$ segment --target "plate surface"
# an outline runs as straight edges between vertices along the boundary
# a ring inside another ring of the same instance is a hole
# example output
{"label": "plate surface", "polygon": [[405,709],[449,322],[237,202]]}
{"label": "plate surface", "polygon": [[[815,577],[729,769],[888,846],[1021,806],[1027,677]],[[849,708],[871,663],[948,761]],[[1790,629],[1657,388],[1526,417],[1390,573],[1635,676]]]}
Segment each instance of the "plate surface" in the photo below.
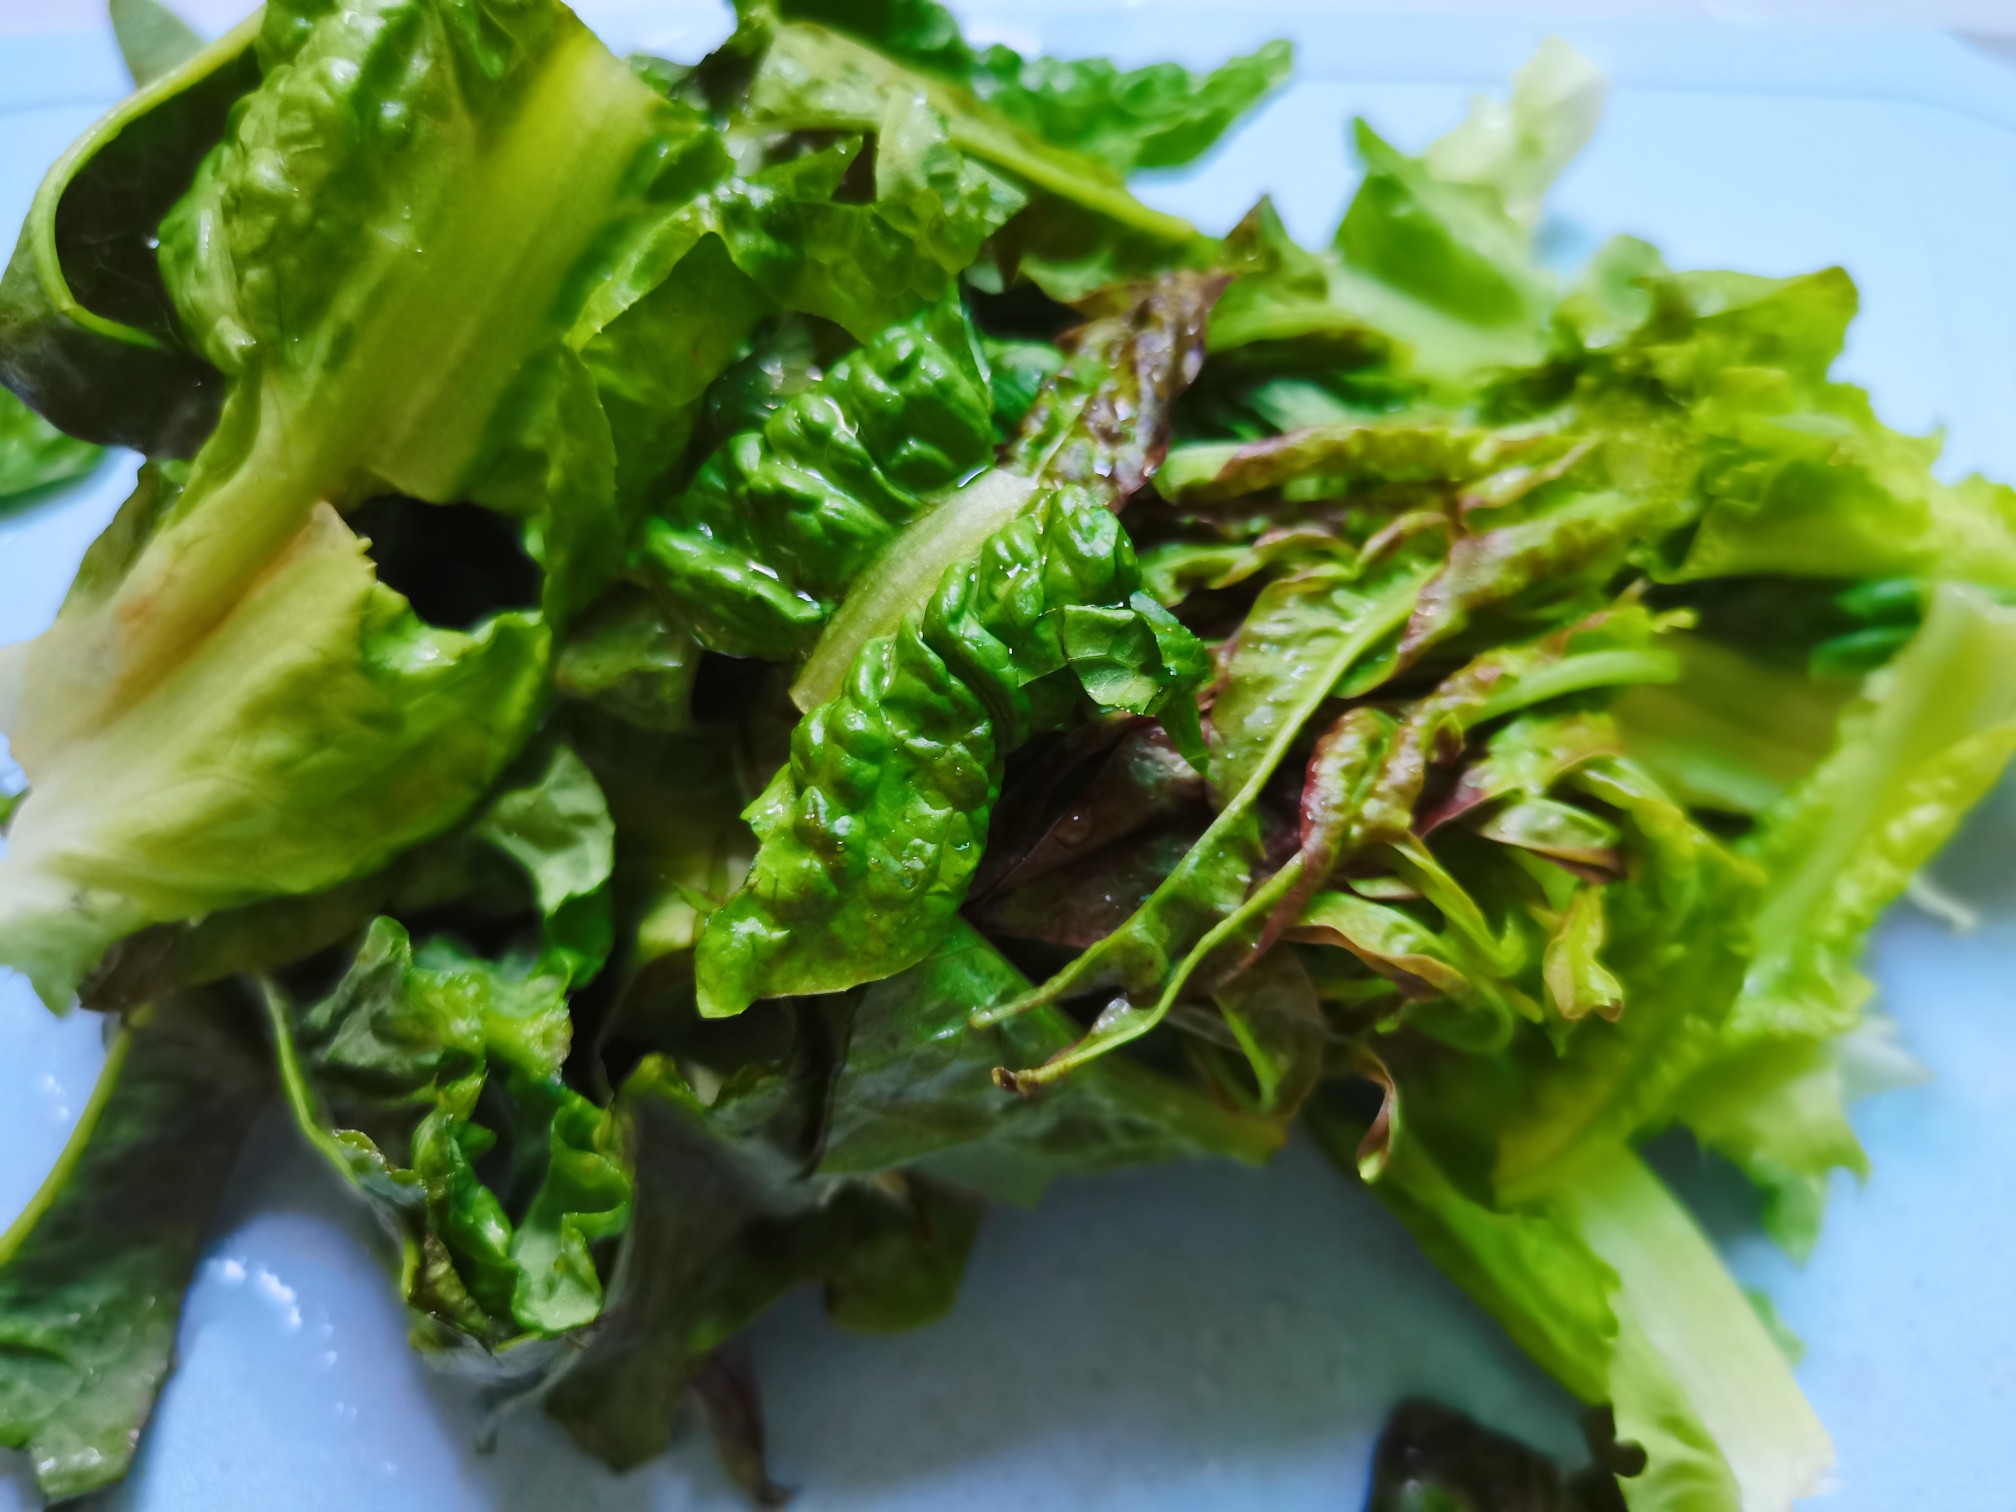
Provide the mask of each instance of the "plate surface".
{"label": "plate surface", "polygon": [[[808,1512],[1022,1507],[1331,1509],[1358,1505],[1378,1423],[1398,1395],[1426,1391],[1562,1453],[1576,1446],[1573,1407],[1423,1260],[1378,1206],[1297,1146],[1265,1173],[1203,1165],[1062,1185],[1038,1211],[991,1216],[956,1313],[938,1328],[892,1340],[845,1336],[825,1326],[812,1297],[794,1298],[753,1331],[778,1471]],[[1608,68],[1617,84],[1606,126],[1560,187],[1548,247],[1571,261],[1614,230],[1649,236],[1675,264],[1789,273],[1839,261],[1861,284],[1864,307],[1845,365],[1896,425],[1949,428],[1952,467],[2016,477],[2016,74],[1929,32],[1570,26],[1561,29]],[[1999,1512],[2010,1505],[2004,1445],[2016,1410],[2016,1309],[2007,1304],[2007,1258],[2016,1252],[2016,1035],[2008,1030],[2016,954],[2016,790],[2004,788],[1939,865],[1938,880],[1982,911],[1982,926],[1963,937],[1903,906],[1879,931],[1872,964],[1885,1007],[1936,1079],[1864,1104],[1856,1119],[1878,1170],[1865,1190],[1843,1181],[1816,1256],[1800,1271],[1763,1243],[1741,1187],[1677,1149],[1666,1159],[1746,1283],[1767,1287],[1807,1350],[1799,1376],[1837,1441],[1839,1485],[1827,1512]],[[411,1358],[376,1236],[274,1122],[256,1139],[188,1302],[180,1363],[130,1483],[110,1503],[129,1512],[659,1511],[740,1507],[699,1443],[624,1479],[583,1460],[542,1419],[513,1419],[493,1454],[478,1454],[474,1403]],[[1472,90],[1500,87],[1543,33],[1523,24],[1326,20],[1319,5],[1190,0],[1140,9],[964,5],[980,34],[1063,52],[1206,62],[1280,32],[1302,45],[1298,82],[1193,174],[1149,183],[1145,196],[1216,228],[1266,190],[1303,238],[1326,237],[1350,187],[1342,125],[1355,112],[1411,148],[1455,122]],[[100,1051],[88,1019],[53,1020],[11,979],[0,981],[0,1225],[27,1200],[88,1094]],[[17,223],[41,170],[123,87],[107,38],[90,31],[0,43],[0,225]],[[0,643],[37,632],[52,614],[84,548],[125,494],[132,466],[113,461],[78,490],[0,523]],[[719,28],[712,8],[614,1],[584,8],[615,42],[689,55]],[[0,1455],[0,1512],[35,1505],[18,1463]]]}

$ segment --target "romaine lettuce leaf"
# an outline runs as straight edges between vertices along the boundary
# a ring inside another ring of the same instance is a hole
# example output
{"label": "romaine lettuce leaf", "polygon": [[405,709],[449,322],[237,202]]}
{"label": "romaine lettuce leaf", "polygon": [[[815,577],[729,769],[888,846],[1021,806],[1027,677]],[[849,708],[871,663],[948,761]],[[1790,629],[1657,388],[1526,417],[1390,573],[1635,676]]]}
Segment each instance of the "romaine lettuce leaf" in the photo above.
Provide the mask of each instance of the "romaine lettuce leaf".
{"label": "romaine lettuce leaf", "polygon": [[103,444],[131,446],[150,455],[186,457],[195,451],[216,421],[224,387],[181,332],[157,262],[158,231],[163,217],[185,192],[203,159],[225,135],[230,110],[259,80],[256,16],[116,107],[54,165],[39,190],[0,286],[0,385],[12,390],[65,433]]}
{"label": "romaine lettuce leaf", "polygon": [[1340,1165],[1359,1170],[1432,1258],[1503,1324],[1524,1348],[1586,1402],[1609,1405],[1618,1442],[1643,1452],[1643,1469],[1618,1481],[1627,1506],[1647,1512],[1680,1507],[1783,1508],[1822,1489],[1833,1451],[1774,1340],[1685,1210],[1636,1156],[1625,1150],[1591,1151],[1548,1190],[1516,1205],[1481,1197],[1445,1167],[1406,1122],[1411,1102],[1403,1091],[1369,1150],[1358,1145],[1362,1126],[1332,1115],[1311,1124]]}
{"label": "romaine lettuce leaf", "polygon": [[819,382],[787,398],[757,430],[733,437],[705,461],[686,490],[660,505],[641,546],[640,565],[666,600],[711,650],[786,660],[813,643],[840,596],[885,545],[934,497],[992,459],[989,396],[973,333],[955,297],[932,305],[842,358]]}

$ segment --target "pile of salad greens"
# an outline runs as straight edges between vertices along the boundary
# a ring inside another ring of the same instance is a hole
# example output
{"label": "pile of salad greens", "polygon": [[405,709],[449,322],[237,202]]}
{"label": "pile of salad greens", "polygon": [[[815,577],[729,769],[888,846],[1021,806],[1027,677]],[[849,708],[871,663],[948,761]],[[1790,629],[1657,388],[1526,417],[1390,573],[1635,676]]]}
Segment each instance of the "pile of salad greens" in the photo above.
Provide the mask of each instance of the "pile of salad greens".
{"label": "pile of salad greens", "polygon": [[1302,1127],[1609,1429],[1588,1506],[1766,1512],[1819,1487],[1831,1453],[1768,1325],[1636,1147],[1676,1125],[1755,1180],[1771,1234],[1796,1254],[1814,1242],[1831,1171],[1865,1168],[1843,1102],[1898,1061],[1855,966],[1864,936],[2016,752],[2016,491],[1934,475],[1937,442],[1894,433],[1831,370],[1857,302],[1848,277],[1679,272],[1627,237],[1566,276],[1535,257],[1544,191],[1596,126],[1603,81],[1558,43],[1421,157],[1355,127],[1363,179],[1326,247],[1298,246],[1265,200],[1221,237],[1141,203],[1127,176],[1192,162],[1288,76],[1280,43],[1205,75],[971,47],[935,0],[749,0],[727,44],[696,64],[614,57],[555,0],[279,0],[212,45],[141,4],[119,6],[142,86],[51,170],[0,293],[0,494],[45,488],[125,446],[147,462],[46,635],[0,652],[0,721],[27,786],[1,802],[0,962],[109,1022],[105,1074],[50,1182],[0,1241],[0,1444],[26,1448],[53,1499],[118,1479],[171,1365],[176,1310],[237,1151],[271,1103],[394,1235],[415,1347],[509,1402],[539,1405],[614,1466],[654,1457],[697,1398],[753,1491],[767,1493],[745,1387],[722,1348],[783,1292],[815,1282],[842,1326],[901,1330],[947,1311],[987,1201],[1033,1202],[1054,1178],[1194,1155],[1262,1162]]}

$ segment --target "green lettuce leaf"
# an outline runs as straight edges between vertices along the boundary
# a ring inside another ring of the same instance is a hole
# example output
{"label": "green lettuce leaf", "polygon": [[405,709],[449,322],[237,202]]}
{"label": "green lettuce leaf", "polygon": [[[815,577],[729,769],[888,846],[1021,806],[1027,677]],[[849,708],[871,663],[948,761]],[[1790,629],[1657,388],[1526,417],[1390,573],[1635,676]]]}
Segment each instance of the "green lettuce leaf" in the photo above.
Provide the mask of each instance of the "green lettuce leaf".
{"label": "green lettuce leaf", "polygon": [[1293,50],[1289,43],[1277,40],[1201,75],[1170,63],[1123,71],[1105,60],[1027,59],[998,44],[981,52],[966,83],[985,103],[1019,126],[1128,175],[1137,170],[1181,167],[1204,155],[1235,124],[1284,82],[1293,66]]}
{"label": "green lettuce leaf", "polygon": [[245,1139],[269,1095],[271,1076],[254,1038],[226,995],[191,994],[150,1007],[116,1030],[96,1086],[62,1154],[37,1195],[0,1239],[0,1446],[27,1452],[42,1492],[57,1502],[100,1490],[125,1475],[160,1388],[172,1369],[180,1300],[194,1274],[201,1246]]}
{"label": "green lettuce leaf", "polygon": [[640,551],[639,563],[666,601],[710,649],[785,660],[812,643],[848,585],[930,499],[991,459],[988,389],[970,325],[954,297],[886,330],[842,359],[819,382],[792,395],[768,415],[761,429],[736,436],[715,451],[680,495],[659,506]]}
{"label": "green lettuce leaf", "polygon": [[[637,1176],[635,1220],[615,1267],[605,1319],[556,1378],[546,1403],[586,1448],[619,1467],[662,1453],[710,1357],[787,1290],[810,1281],[823,1287],[828,1314],[843,1327],[881,1331],[930,1323],[950,1307],[979,1216],[972,1192],[1028,1203],[1059,1175],[1202,1153],[1261,1160],[1284,1137],[1281,1123],[1228,1112],[1195,1088],[1143,1068],[1113,1061],[1039,1102],[1002,1097],[987,1075],[1003,1051],[999,1034],[968,1028],[969,1005],[1020,992],[1027,982],[980,937],[961,926],[921,965],[832,1004],[771,1010],[783,1050],[724,1070],[669,1056],[649,1056],[625,1081],[615,1107],[633,1131]],[[1069,1040],[1062,1018],[1030,1017],[1006,1031],[1028,1049]]]}
{"label": "green lettuce leaf", "polygon": [[0,388],[0,510],[4,510],[16,496],[79,477],[96,466],[101,454],[98,448],[62,434],[28,408],[10,392]]}
{"label": "green lettuce leaf", "polygon": [[290,1111],[307,1139],[384,1218],[402,1247],[402,1291],[429,1347],[462,1351],[507,1380],[544,1373],[555,1357],[540,1345],[594,1321],[605,1296],[596,1250],[624,1230],[630,1212],[631,1176],[619,1121],[560,1080],[574,1035],[568,993],[594,979],[612,946],[609,887],[614,867],[613,824],[599,787],[578,755],[562,744],[485,808],[470,837],[508,860],[526,883],[527,907],[539,921],[538,944],[487,959],[446,934],[416,944],[405,924],[382,915],[366,930],[342,979],[320,1000],[301,1004],[270,978],[265,991]]}
{"label": "green lettuce leaf", "polygon": [[1531,230],[1540,196],[1593,128],[1602,93],[1590,64],[1563,44],[1548,48],[1521,74],[1510,106],[1480,100],[1469,122],[1417,159],[1398,152],[1362,120],[1354,126],[1354,144],[1366,172],[1326,255],[1296,248],[1265,203],[1233,239],[1231,250],[1244,273],[1213,322],[1213,350],[1309,343],[1346,357],[1348,366],[1378,365],[1403,389],[1460,399],[1492,376],[1544,362],[1554,346],[1552,322],[1560,291],[1532,254]]}
{"label": "green lettuce leaf", "polygon": [[[759,997],[834,991],[891,974],[923,958],[951,926],[979,860],[1006,755],[1037,732],[1059,727],[1103,695],[1147,715],[1192,699],[1207,669],[1191,638],[1138,589],[1139,575],[1128,540],[1109,510],[1075,489],[1049,489],[1030,512],[992,538],[976,563],[949,571],[933,600],[892,635],[865,646],[838,698],[813,710],[793,735],[791,760],[750,812],[761,846],[748,883],[709,923],[696,963],[704,1013],[737,1014]],[[1124,677],[1113,676],[1114,656],[1137,657]]]}
{"label": "green lettuce leaf", "polygon": [[1479,186],[1495,192],[1513,220],[1531,229],[1538,222],[1544,198],[1558,176],[1587,144],[1600,120],[1608,83],[1593,62],[1557,37],[1549,37],[1514,75],[1514,87],[1509,102],[1478,96],[1465,123],[1433,143],[1423,158],[1429,171],[1444,182]]}
{"label": "green lettuce leaf", "polygon": [[1109,291],[1085,303],[1088,322],[1060,338],[1063,361],[1045,373],[1002,450],[1001,465],[936,500],[907,530],[889,541],[851,589],[793,686],[793,699],[806,711],[833,698],[865,645],[896,630],[908,614],[923,607],[947,573],[974,556],[996,532],[1030,509],[1042,485],[1070,484],[1103,498],[1117,511],[1158,472],[1168,448],[1176,401],[1201,370],[1207,314],[1223,290],[1223,280],[1206,275],[1179,275]]}
{"label": "green lettuce leaf", "polygon": [[1692,1219],[1641,1161],[1627,1151],[1590,1155],[1536,1199],[1514,1205],[1478,1196],[1448,1169],[1405,1120],[1411,1101],[1404,1092],[1368,1151],[1358,1144],[1362,1126],[1330,1115],[1312,1125],[1339,1163],[1359,1170],[1435,1261],[1501,1322],[1524,1348],[1586,1402],[1610,1405],[1617,1441],[1644,1452],[1644,1468],[1619,1480],[1625,1504],[1636,1510],[1694,1506],[1784,1508],[1821,1488],[1832,1458],[1831,1445],[1794,1382],[1782,1352]]}
{"label": "green lettuce leaf", "polygon": [[[842,33],[845,29],[875,35],[879,30],[872,13],[828,17],[841,31],[808,22],[756,18],[748,35],[765,46],[748,93],[749,124],[764,131],[887,133],[901,154],[920,117],[970,164],[956,172],[945,157],[931,201],[987,209],[991,219],[1014,198],[1028,201],[991,242],[974,275],[994,287],[1020,272],[1060,299],[1077,299],[1107,284],[1209,263],[1212,244],[1184,220],[1153,210],[1127,192],[1122,174],[1097,157],[1051,141],[975,95],[980,79],[942,70],[945,60],[964,49],[953,31],[950,48],[929,45],[910,53],[923,65],[917,70]],[[1161,116],[1170,129],[1157,144],[1158,127],[1094,129],[1085,141],[1108,151],[1168,153],[1207,143],[1223,110],[1207,107],[1189,123]],[[1268,80],[1284,60],[1264,53],[1255,72],[1229,84],[1226,102],[1247,95],[1249,84]],[[888,28],[915,36],[936,35],[937,22],[907,9]],[[1003,97],[1042,115],[1043,92],[1009,85]],[[1170,75],[1150,71],[1143,88],[1158,94],[1170,87]],[[1104,90],[1096,68],[1081,77],[1094,96]]]}
{"label": "green lettuce leaf", "polygon": [[748,882],[710,922],[696,958],[703,1013],[730,1016],[760,997],[840,990],[915,965],[944,937],[976,873],[1007,756],[1029,739],[1101,707],[1163,718],[1180,746],[1202,759],[1194,695],[1209,671],[1193,635],[1144,592],[1130,541],[1112,514],[1152,474],[1166,448],[1172,402],[1197,371],[1205,314],[1222,286],[1212,279],[1176,278],[1117,296],[1073,341],[1071,360],[1037,399],[1003,466],[946,499],[888,546],[815,651],[793,694],[810,711],[792,738],[790,761],[748,813],[761,844]]}
{"label": "green lettuce leaf", "polygon": [[1922,629],[1843,715],[1835,749],[1763,816],[1742,849],[1767,877],[1755,920],[1756,948],[1734,1010],[1689,1083],[1677,1091],[1675,1112],[1709,1147],[1733,1159],[1765,1190],[1770,1231],[1797,1254],[1809,1250],[1817,1235],[1830,1170],[1866,1171],[1866,1161],[1844,1115],[1846,1085],[1833,1045],[1861,1025],[1873,989],[1856,967],[1868,930],[2005,771],[2016,748],[2016,702],[2004,673],[2016,635],[2016,613],[1965,587],[1940,589]]}
{"label": "green lettuce leaf", "polygon": [[135,85],[142,88],[169,74],[203,51],[203,38],[170,9],[154,0],[110,0],[110,17],[119,49]]}
{"label": "green lettuce leaf", "polygon": [[619,590],[603,596],[573,628],[555,666],[556,689],[563,695],[646,730],[680,732],[692,725],[692,697],[700,663],[701,649],[691,633],[669,618],[653,596]]}
{"label": "green lettuce leaf", "polygon": [[[570,1041],[564,979],[518,976],[438,940],[416,953],[405,930],[389,918],[373,926],[349,974],[327,1000],[297,1011],[276,991],[270,998],[289,1106],[314,1147],[385,1216],[402,1245],[404,1297],[426,1326],[421,1339],[437,1349],[476,1343],[508,1374],[546,1363],[540,1352],[516,1347],[588,1324],[600,1313],[604,1292],[592,1248],[622,1231],[629,1218],[631,1184],[617,1127],[608,1114],[562,1084],[557,1073]],[[474,1162],[500,1149],[510,1183],[499,1193],[479,1176]]]}
{"label": "green lettuce leaf", "polygon": [[760,1066],[704,1099],[670,1060],[650,1058],[627,1078],[617,1103],[638,1153],[636,1224],[617,1264],[607,1320],[559,1373],[546,1405],[590,1452],[622,1469],[663,1453],[714,1352],[787,1291],[810,1281],[824,1286],[829,1314],[843,1326],[878,1332],[919,1326],[941,1317],[951,1304],[979,1216],[971,1200],[916,1177],[887,1175],[875,1183],[804,1178],[799,1107],[783,1067]]}
{"label": "green lettuce leaf", "polygon": [[1176,243],[1195,235],[1186,222],[1147,208],[1125,191],[1118,173],[1095,161],[1044,139],[987,108],[962,89],[908,71],[897,63],[835,31],[805,22],[776,25],[750,91],[749,112],[755,125],[790,130],[878,131],[892,96],[921,94],[926,104],[942,118],[951,144],[1033,190],[1055,195],[1130,230]]}
{"label": "green lettuce leaf", "polygon": [[931,0],[861,6],[825,0],[787,0],[777,8],[786,18],[817,23],[857,37],[887,56],[970,92],[1015,125],[1045,141],[1082,154],[1124,175],[1137,169],[1179,167],[1206,153],[1234,124],[1285,80],[1292,66],[1292,48],[1276,41],[1200,76],[1172,63],[1123,71],[1104,59],[1027,58],[1000,44],[977,50],[966,44],[951,13]]}

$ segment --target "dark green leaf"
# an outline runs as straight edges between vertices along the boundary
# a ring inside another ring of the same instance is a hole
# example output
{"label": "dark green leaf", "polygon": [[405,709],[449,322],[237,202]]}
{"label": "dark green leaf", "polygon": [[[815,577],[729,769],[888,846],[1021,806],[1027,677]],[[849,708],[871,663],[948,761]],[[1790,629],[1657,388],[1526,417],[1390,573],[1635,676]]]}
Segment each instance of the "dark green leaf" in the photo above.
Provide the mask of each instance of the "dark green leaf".
{"label": "dark green leaf", "polygon": [[68,153],[38,193],[0,288],[0,382],[68,433],[100,443],[134,447],[151,455],[188,456],[215,423],[224,390],[217,373],[184,344],[156,261],[155,240],[162,219],[187,188],[201,161],[225,135],[227,118],[236,102],[259,83],[260,65],[253,48],[260,24],[255,17],[120,105]]}
{"label": "dark green leaf", "polygon": [[250,1034],[225,1001],[185,995],[143,1013],[117,1032],[94,1092],[54,1169],[27,1209],[0,1238],[0,1445],[27,1451],[43,1493],[59,1501],[97,1490],[123,1477],[172,1363],[180,1301],[242,1143],[269,1094],[269,1076]]}

